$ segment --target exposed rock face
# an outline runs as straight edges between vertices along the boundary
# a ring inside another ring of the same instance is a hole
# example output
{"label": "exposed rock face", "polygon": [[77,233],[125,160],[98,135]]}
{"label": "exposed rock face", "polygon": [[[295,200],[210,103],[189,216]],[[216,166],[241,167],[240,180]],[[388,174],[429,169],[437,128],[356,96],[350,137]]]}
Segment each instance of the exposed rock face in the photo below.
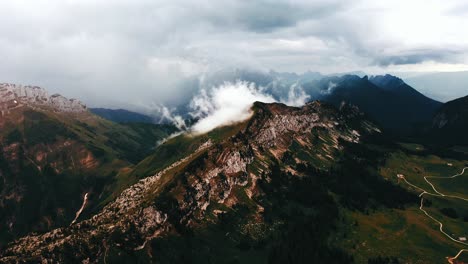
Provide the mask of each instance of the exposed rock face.
{"label": "exposed rock face", "polygon": [[[30,261],[50,261],[46,263],[52,263],[65,261],[61,255],[53,252],[56,249],[64,247],[64,245],[86,244],[92,241],[99,242],[89,248],[93,253],[92,259],[96,260],[100,251],[105,252],[105,244],[100,241],[106,241],[106,236],[113,234],[123,235],[125,233],[131,236],[132,242],[123,246],[132,250],[138,250],[143,248],[147,240],[156,236],[172,227],[171,223],[167,222],[168,216],[153,205],[147,204],[149,196],[159,188],[158,184],[162,176],[172,169],[191,159],[200,152],[211,146],[210,141],[200,146],[196,152],[174,163],[158,173],[154,175],[141,180],[129,188],[123,191],[121,195],[113,202],[104,207],[102,211],[98,214],[89,219],[67,228],[59,228],[45,234],[28,236],[17,241],[10,249],[6,251],[6,256],[2,259],[0,256],[0,262],[16,262],[19,256],[25,253],[24,258]],[[122,237],[122,239],[129,240],[129,238]]]}
{"label": "exposed rock face", "polygon": [[[270,164],[281,159],[293,144],[297,144],[313,158],[331,161],[341,148],[340,142],[359,142],[362,135],[379,132],[374,125],[360,118],[360,113],[355,109],[344,106],[339,110],[319,102],[312,102],[301,108],[288,107],[281,104],[271,104],[255,103],[253,116],[238,133],[214,143],[211,139],[200,145],[196,151],[154,175],[141,180],[121,193],[117,199],[104,207],[102,211],[89,219],[66,228],[57,229],[42,235],[30,235],[11,244],[0,257],[0,262],[13,263],[20,260],[34,261],[65,262],[63,249],[72,246],[75,259],[96,262],[104,260],[109,247],[125,251],[142,250],[148,240],[185,229],[205,225],[208,214],[216,217],[224,212],[215,207],[230,208],[248,198],[251,205],[257,207],[258,220],[263,209],[256,199],[262,192],[255,182],[270,169]],[[285,168],[293,173],[292,168]]]}
{"label": "exposed rock face", "polygon": [[[177,129],[164,126],[153,125],[149,126],[129,126],[110,123],[88,112],[68,112],[76,108],[80,110],[80,103],[75,100],[69,100],[59,96],[47,96],[46,92],[39,88],[15,88],[18,93],[12,93],[14,87],[2,88],[0,99],[0,107],[5,106],[4,102],[10,102],[17,105],[0,112],[0,256],[5,245],[34,231],[41,233],[60,227],[69,225],[83,201],[83,194],[89,193],[89,200],[81,217],[116,190],[113,180],[119,171],[136,163],[151,153],[156,142],[166,137]],[[125,188],[136,181],[132,179]],[[146,215],[152,212],[146,210]]]}
{"label": "exposed rock face", "polygon": [[3,83],[0,86],[0,109],[3,113],[10,109],[25,105],[33,107],[46,107],[51,108],[55,111],[66,112],[83,112],[87,110],[86,106],[76,99],[68,99],[60,95],[56,94],[49,96],[46,90],[37,86],[25,86],[13,84]]}

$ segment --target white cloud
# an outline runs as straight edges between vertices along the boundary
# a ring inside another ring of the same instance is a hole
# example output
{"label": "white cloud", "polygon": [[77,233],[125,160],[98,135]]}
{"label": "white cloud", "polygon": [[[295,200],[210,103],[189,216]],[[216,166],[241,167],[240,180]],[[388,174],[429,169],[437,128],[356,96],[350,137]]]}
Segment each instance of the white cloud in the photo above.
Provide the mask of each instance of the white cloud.
{"label": "white cloud", "polygon": [[192,113],[194,117],[199,117],[200,119],[197,123],[192,126],[191,130],[195,133],[203,133],[208,132],[217,127],[236,123],[245,120],[251,116],[251,106],[255,101],[259,101],[269,103],[277,101],[271,96],[262,92],[262,89],[258,88],[252,83],[243,82],[229,83],[227,82],[220,86],[216,87],[209,91],[204,90],[192,100],[191,107],[194,109]]}
{"label": "white cloud", "polygon": [[337,85],[337,84],[331,81],[328,84],[328,86],[326,90],[319,91],[321,92],[321,93],[326,95],[327,94],[331,94],[333,90]]}
{"label": "white cloud", "polygon": [[217,127],[228,125],[243,121],[249,118],[252,114],[251,109],[253,103],[257,101],[266,103],[279,102],[292,106],[301,106],[305,104],[310,97],[303,90],[299,85],[293,84],[290,88],[287,98],[283,98],[279,100],[275,99],[272,95],[268,94],[263,87],[259,87],[254,84],[243,81],[238,81],[234,83],[228,82],[208,90],[203,89],[199,94],[192,99],[190,106],[192,109],[191,115],[200,120],[191,127],[191,131],[197,134],[208,132]]}
{"label": "white cloud", "polygon": [[292,106],[301,106],[305,104],[310,98],[310,96],[306,94],[302,87],[298,84],[294,84],[290,86],[290,89],[288,93],[288,98],[284,99],[281,99],[281,102],[287,105]]}
{"label": "white cloud", "polygon": [[186,123],[182,116],[173,113],[175,109],[169,109],[168,107],[161,105],[156,105],[155,109],[154,109],[158,114],[160,117],[159,123],[167,122],[168,121],[173,124],[180,130],[185,130],[187,127]]}

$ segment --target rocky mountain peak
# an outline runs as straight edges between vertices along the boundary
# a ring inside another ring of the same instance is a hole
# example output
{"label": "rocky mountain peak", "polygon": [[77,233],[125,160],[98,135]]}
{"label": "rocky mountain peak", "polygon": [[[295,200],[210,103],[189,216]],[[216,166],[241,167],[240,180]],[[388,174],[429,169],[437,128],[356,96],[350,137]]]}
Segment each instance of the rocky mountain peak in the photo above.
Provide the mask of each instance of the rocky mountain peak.
{"label": "rocky mountain peak", "polygon": [[403,80],[395,76],[388,74],[384,75],[382,75],[372,76],[370,79],[371,82],[376,85],[382,88],[392,87],[394,88],[404,84]]}
{"label": "rocky mountain peak", "polygon": [[9,110],[23,106],[26,106],[51,109],[58,112],[67,112],[78,113],[87,111],[87,107],[83,103],[76,99],[69,99],[58,94],[56,94],[49,96],[48,92],[43,88],[37,86],[21,85],[6,83],[0,83],[0,110],[2,111],[2,115],[8,112]]}
{"label": "rocky mountain peak", "polygon": [[[337,159],[345,144],[359,143],[364,135],[380,132],[374,125],[358,116],[348,114],[355,112],[345,109],[339,110],[328,104],[316,101],[301,107],[291,107],[278,103],[269,104],[256,102],[253,107],[254,115],[248,120],[229,128],[225,128],[215,131],[212,138],[208,135],[202,137],[195,150],[152,175],[142,179],[126,189],[113,201],[106,205],[99,213],[88,219],[67,227],[56,229],[44,234],[27,236],[11,244],[0,257],[0,261],[7,263],[14,263],[20,260],[66,260],[62,249],[70,246],[85,245],[86,252],[80,249],[73,252],[75,259],[89,259],[90,263],[99,262],[105,255],[109,246],[121,251],[132,252],[144,249],[151,240],[184,230],[207,224],[206,219],[212,217],[214,222],[221,221],[224,214],[239,205],[249,204],[255,215],[255,219],[262,222],[262,212],[264,208],[261,199],[265,194],[265,184],[271,181],[269,174],[273,169],[272,165],[285,160],[291,160],[291,164],[284,164],[282,169],[297,177],[302,177],[296,171],[298,164],[329,166]],[[168,141],[160,146],[161,153],[183,142],[197,139],[183,134]],[[222,129],[232,129],[237,132],[222,135]],[[124,243],[114,241],[117,233],[123,239]],[[296,155],[294,149],[299,149],[302,154]]]}

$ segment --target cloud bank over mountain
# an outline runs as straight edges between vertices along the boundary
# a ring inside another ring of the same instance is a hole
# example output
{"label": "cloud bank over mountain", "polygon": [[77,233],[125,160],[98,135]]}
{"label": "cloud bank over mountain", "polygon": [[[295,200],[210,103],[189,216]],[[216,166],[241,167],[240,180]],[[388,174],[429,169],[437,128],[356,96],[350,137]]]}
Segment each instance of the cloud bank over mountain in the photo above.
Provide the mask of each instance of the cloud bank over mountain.
{"label": "cloud bank over mountain", "polygon": [[191,102],[191,106],[194,110],[192,113],[193,117],[200,118],[198,122],[193,125],[192,130],[196,133],[202,133],[207,132],[219,126],[232,124],[247,119],[251,114],[250,108],[255,101],[267,102],[268,103],[275,102],[275,100],[272,96],[262,93],[261,89],[257,88],[254,83],[239,82],[235,83],[226,83],[213,89],[209,92],[202,90],[200,95],[196,96]]}
{"label": "cloud bank over mountain", "polygon": [[228,125],[243,121],[249,118],[252,113],[251,108],[254,102],[258,101],[268,103],[277,102],[281,102],[291,106],[301,106],[305,104],[309,98],[305,93],[301,87],[295,84],[291,86],[287,98],[283,98],[279,100],[275,99],[272,95],[265,91],[265,87],[258,87],[256,84],[243,81],[234,82],[227,82],[210,90],[203,90],[191,100],[190,106],[192,110],[190,115],[198,120],[190,129],[194,133],[203,133],[208,132],[217,127]]}

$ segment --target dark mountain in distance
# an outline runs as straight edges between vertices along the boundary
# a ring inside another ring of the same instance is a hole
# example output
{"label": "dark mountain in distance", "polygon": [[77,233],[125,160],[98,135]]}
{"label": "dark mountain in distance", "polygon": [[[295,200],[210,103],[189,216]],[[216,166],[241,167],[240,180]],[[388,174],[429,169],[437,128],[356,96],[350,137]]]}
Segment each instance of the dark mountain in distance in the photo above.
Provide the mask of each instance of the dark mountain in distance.
{"label": "dark mountain in distance", "polygon": [[[190,118],[190,101],[202,89],[209,89],[220,85],[226,82],[246,81],[264,88],[264,92],[269,94],[279,101],[289,96],[290,91],[293,86],[299,87],[309,96],[309,100],[322,100],[338,106],[344,101],[354,104],[359,107],[362,111],[390,132],[402,135],[409,135],[419,130],[422,125],[426,125],[430,123],[434,114],[442,104],[425,96],[407,84],[401,79],[391,75],[373,76],[369,78],[366,76],[360,77],[364,72],[355,72],[360,75],[350,74],[338,74],[325,76],[317,72],[308,71],[301,74],[275,71],[263,72],[244,69],[235,69],[215,72],[205,75],[202,81],[194,80],[185,83],[187,94],[181,97],[180,102],[175,105],[168,106],[177,110],[175,113],[185,118]],[[152,123],[156,121],[145,115],[124,110],[116,110],[93,108],[92,112],[105,118],[117,122],[141,122]]]}
{"label": "dark mountain in distance", "polygon": [[206,74],[201,79],[195,78],[180,83],[185,87],[179,89],[185,91],[176,102],[170,103],[166,106],[172,109],[177,109],[174,113],[186,119],[190,117],[190,103],[194,96],[198,95],[202,89],[208,91],[214,87],[218,87],[227,82],[233,83],[240,81],[254,83],[257,87],[261,87],[263,92],[272,96],[278,101],[284,101],[293,93],[302,90],[309,96],[309,100],[323,100],[338,106],[344,101],[356,104],[365,113],[388,131],[400,135],[409,135],[420,129],[424,125],[429,124],[435,112],[441,103],[426,97],[399,78],[391,75],[375,76],[364,79],[365,73],[361,71],[357,71],[352,74],[335,74],[323,75],[318,72],[308,71],[300,74],[291,72],[278,72],[271,70],[267,72],[247,69],[226,69]]}
{"label": "dark mountain in distance", "polygon": [[430,122],[436,110],[440,107],[441,103],[426,97],[405,83],[400,79],[390,75],[380,76],[376,76],[369,78],[365,76],[361,78],[355,75],[347,75],[339,77],[329,77],[303,85],[305,91],[314,98],[326,101],[338,106],[343,102],[351,103],[357,106],[365,113],[388,131],[399,134],[412,134],[418,125]]}
{"label": "dark mountain in distance", "polygon": [[415,124],[425,122],[439,109],[442,104],[437,101],[427,97],[412,87],[407,84],[400,78],[388,74],[383,76],[373,76],[368,80],[377,86],[398,96],[399,101],[397,107],[398,108],[407,111],[408,119]]}
{"label": "dark mountain in distance", "polygon": [[468,145],[468,96],[467,96],[445,103],[436,113],[433,119],[432,126],[429,132],[430,139],[438,143],[453,145]]}
{"label": "dark mountain in distance", "polygon": [[155,123],[154,118],[143,114],[123,109],[117,109],[97,108],[88,108],[91,112],[101,117],[114,122],[121,123]]}
{"label": "dark mountain in distance", "polygon": [[355,75],[361,77],[363,77],[367,75],[365,72],[361,71],[349,71],[351,72],[334,73],[326,75],[326,76],[331,77],[339,77],[347,75]]}
{"label": "dark mountain in distance", "polygon": [[[266,93],[273,96],[278,101],[288,97],[293,86],[303,90],[309,96],[309,100],[322,100],[338,106],[344,101],[354,104],[388,131],[400,135],[409,135],[415,133],[423,125],[429,124],[436,110],[440,107],[441,103],[427,97],[422,94],[407,84],[400,78],[390,75],[366,77],[363,72],[355,72],[355,74],[343,74],[323,75],[317,72],[308,71],[301,74],[275,71],[263,72],[244,69],[234,69],[214,72],[205,76],[202,82],[192,82],[189,89],[191,96],[195,95],[202,88],[209,89],[227,82],[244,81],[254,83]],[[177,114],[186,117],[189,111],[188,107],[192,97],[187,97],[182,104],[172,106],[178,109]]]}

